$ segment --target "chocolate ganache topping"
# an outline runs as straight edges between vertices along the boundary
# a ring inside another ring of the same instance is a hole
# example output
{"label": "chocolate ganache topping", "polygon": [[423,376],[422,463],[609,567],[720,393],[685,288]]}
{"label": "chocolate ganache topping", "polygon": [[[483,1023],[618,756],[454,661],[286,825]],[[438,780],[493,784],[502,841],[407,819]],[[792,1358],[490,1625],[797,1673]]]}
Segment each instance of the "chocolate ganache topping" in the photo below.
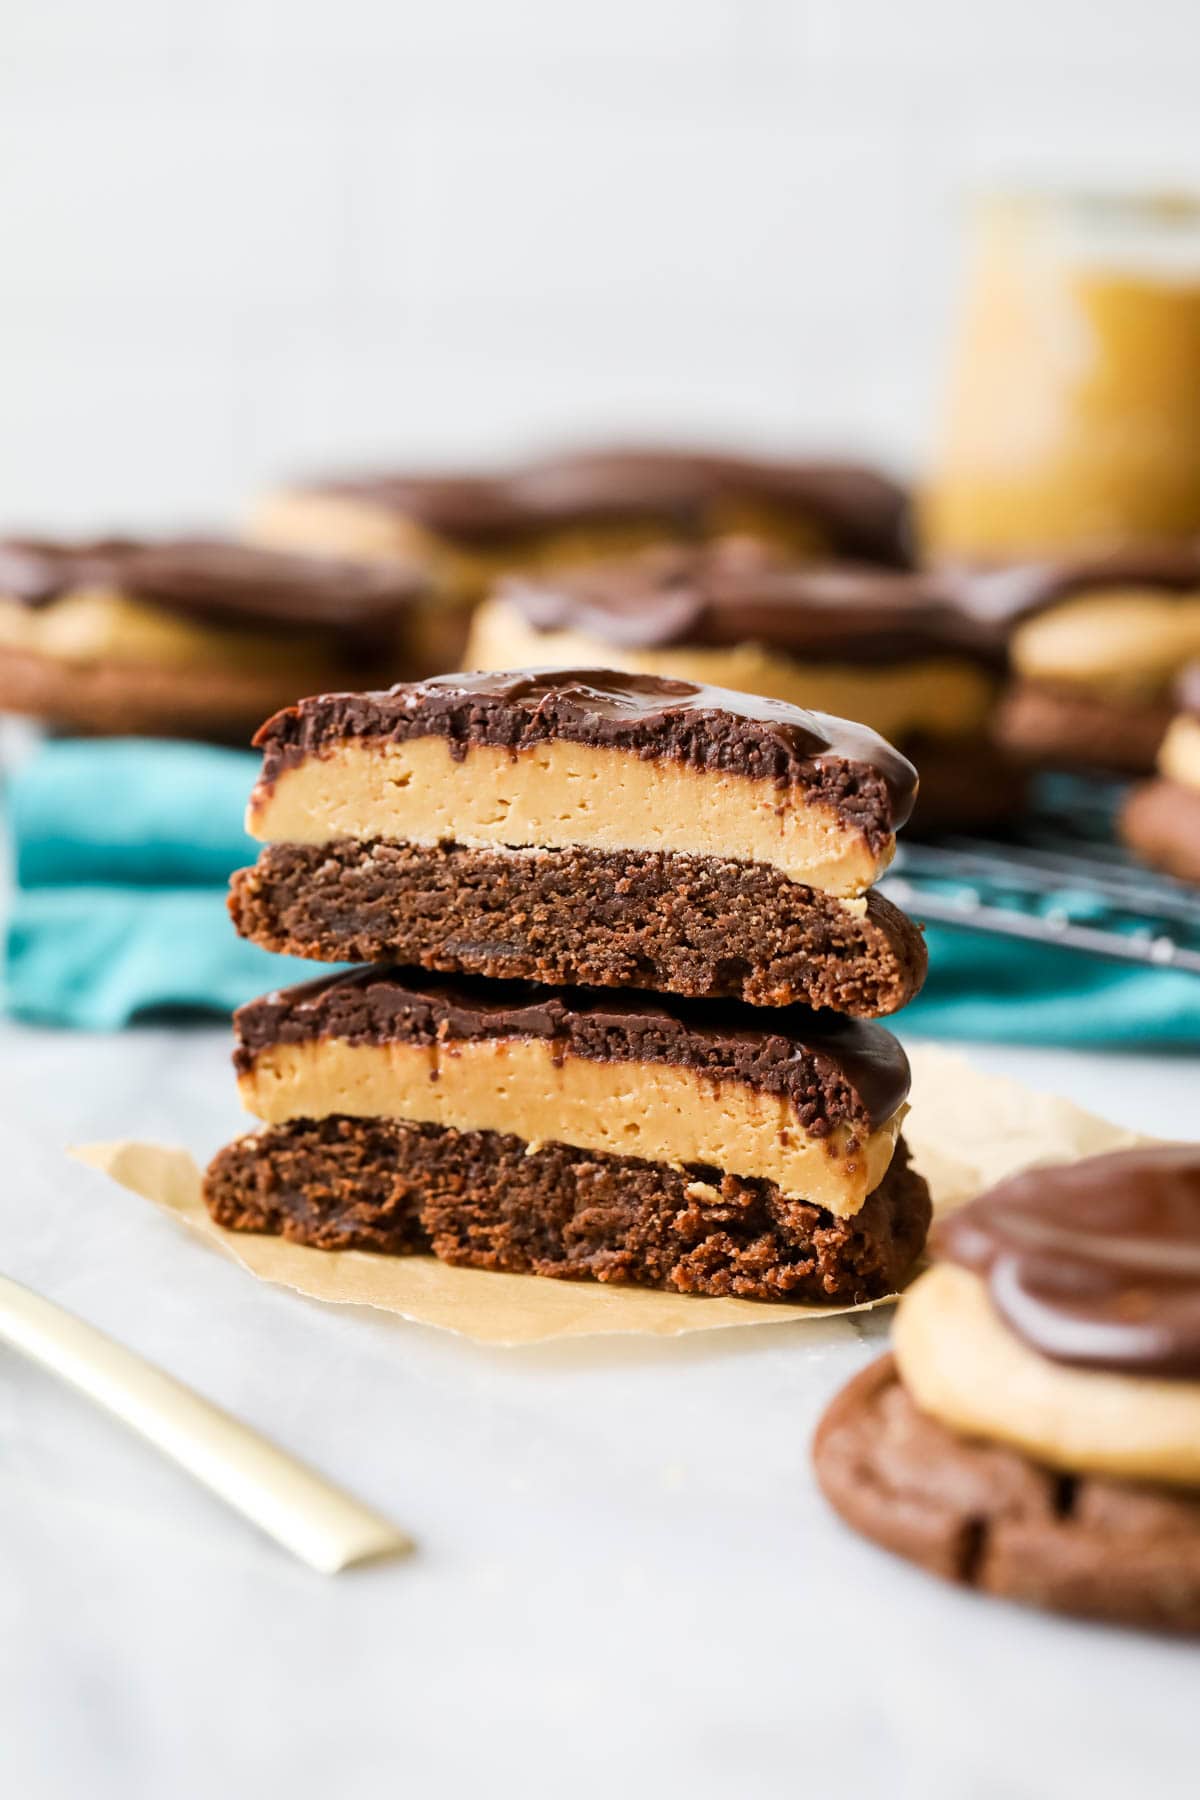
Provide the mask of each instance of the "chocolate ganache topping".
{"label": "chocolate ganache topping", "polygon": [[934,1253],[983,1275],[992,1301],[1005,1323],[1038,1353],[1058,1362],[1134,1375],[1200,1380],[1200,1145],[1170,1145],[1124,1151],[1049,1168],[1031,1169],[1001,1184],[951,1216],[934,1231]]}
{"label": "chocolate ganache topping", "polygon": [[679,450],[618,448],[556,456],[505,472],[432,475],[385,473],[307,483],[309,490],[360,499],[403,516],[454,542],[504,545],[549,531],[625,522],[658,523],[677,536],[701,537],[719,526],[721,507],[757,506],[797,523],[813,525],[826,537],[830,554],[905,567],[910,562],[909,502],[905,491],[885,476],[864,466],[818,461],[783,462]]}
{"label": "chocolate ganache topping", "polygon": [[978,625],[1008,634],[1020,623],[1076,595],[1127,590],[1149,589],[1183,594],[1200,591],[1200,547],[1200,543],[1129,548],[1095,556],[991,565],[946,565],[934,571]]}
{"label": "chocolate ganache topping", "polygon": [[74,590],[99,587],[176,612],[226,625],[273,625],[359,635],[388,627],[411,605],[420,590],[411,575],[392,566],[276,552],[218,539],[181,539],[156,542],[113,539],[68,543],[31,539],[0,541],[0,594],[34,606],[46,605]]}
{"label": "chocolate ganache topping", "polygon": [[735,1001],[652,999],[637,993],[577,989],[561,994],[528,983],[465,977],[454,980],[413,971],[371,967],[291,987],[246,1004],[235,1015],[237,1069],[248,1072],[257,1054],[275,1044],[332,1038],[353,1043],[426,1042],[516,1037],[549,1040],[559,1051],[601,1061],[649,1061],[684,1066],[717,1079],[734,1079],[790,1099],[806,1128],[818,1137],[844,1119],[871,1130],[887,1122],[907,1100],[910,1068],[901,1045],[883,1026],[795,1006],[771,1010],[769,1016]]}
{"label": "chocolate ganache topping", "polygon": [[661,545],[627,557],[542,576],[511,575],[496,591],[535,631],[575,631],[625,649],[649,649],[681,644],[718,647],[756,641],[815,662],[853,659],[860,663],[888,663],[932,656],[956,655],[1002,665],[1011,633],[1023,621],[1077,594],[1143,587],[1181,593],[1200,590],[1200,554],[1185,548],[1130,552],[1071,562],[944,568],[913,572],[846,562],[801,562],[751,538],[727,538],[705,546]]}
{"label": "chocolate ganache topping", "polygon": [[720,647],[755,641],[817,661],[887,662],[953,654],[991,663],[1003,660],[1005,635],[985,613],[977,617],[951,578],[848,563],[800,563],[750,538],[729,538],[703,547],[657,545],[637,555],[544,577],[511,576],[496,591],[535,631],[574,631],[625,649],[652,649],[681,644]]}
{"label": "chocolate ganache topping", "polygon": [[76,588],[113,587],[123,560],[139,547],[133,540],[116,537],[68,542],[31,537],[0,539],[0,598],[16,600],[33,607],[45,604]]}
{"label": "chocolate ganache topping", "polygon": [[562,453],[517,473],[516,494],[532,507],[573,513],[587,508],[617,516],[657,515],[678,520],[682,527],[710,531],[720,523],[720,507],[743,503],[818,526],[834,555],[906,567],[911,561],[911,524],[908,492],[880,472],[863,465],[811,459],[788,461],[647,446]]}
{"label": "chocolate ganache topping", "polygon": [[253,742],[264,751],[263,782],[272,782],[284,769],[350,738],[402,741],[431,734],[447,738],[453,755],[464,756],[472,745],[499,745],[516,751],[553,739],[624,750],[639,757],[676,760],[701,770],[720,770],[819,790],[870,834],[887,836],[909,818],[916,792],[916,769],[870,728],[781,702],[665,677],[600,670],[554,668],[446,675],[374,693],[318,695],[278,713],[261,727]]}

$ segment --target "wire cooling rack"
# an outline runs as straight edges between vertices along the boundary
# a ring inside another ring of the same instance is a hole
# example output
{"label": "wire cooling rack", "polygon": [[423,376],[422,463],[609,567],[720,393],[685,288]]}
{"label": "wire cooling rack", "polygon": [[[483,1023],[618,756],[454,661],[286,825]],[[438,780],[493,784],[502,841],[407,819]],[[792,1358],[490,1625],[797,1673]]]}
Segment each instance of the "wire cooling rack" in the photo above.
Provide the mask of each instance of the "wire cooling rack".
{"label": "wire cooling rack", "polygon": [[925,841],[901,841],[895,861],[879,887],[896,904],[926,921],[1048,943],[1117,960],[1185,970],[1200,975],[1200,889],[1141,867],[1117,842],[1113,823],[1127,784],[1085,776],[1047,775],[1035,779],[1029,808],[993,839],[951,835]]}

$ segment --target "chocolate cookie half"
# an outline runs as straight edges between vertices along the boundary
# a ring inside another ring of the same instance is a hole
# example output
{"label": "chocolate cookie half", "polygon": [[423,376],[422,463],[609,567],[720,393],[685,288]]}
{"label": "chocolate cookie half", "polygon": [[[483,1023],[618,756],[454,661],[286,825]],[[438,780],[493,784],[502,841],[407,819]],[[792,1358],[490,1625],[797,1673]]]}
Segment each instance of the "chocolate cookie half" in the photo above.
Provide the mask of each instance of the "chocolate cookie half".
{"label": "chocolate cookie half", "polygon": [[996,714],[996,739],[1014,760],[1033,765],[1100,770],[1136,774],[1151,769],[1172,713],[1166,701],[1118,697],[1063,683],[1017,679],[1005,694]]}
{"label": "chocolate cookie half", "polygon": [[238,1083],[245,1103],[269,1128],[220,1152],[206,1176],[206,1199],[217,1220],[234,1228],[278,1231],[314,1245],[404,1251],[423,1248],[475,1266],[572,1275],[752,1298],[865,1298],[891,1291],[918,1255],[930,1217],[927,1189],[897,1148],[908,1086],[904,1053],[882,1027],[788,1011],[764,1015],[731,1005],[673,1002],[490,982],[455,982],[366,970],[266,997],[236,1014]]}
{"label": "chocolate cookie half", "polygon": [[918,989],[926,967],[921,935],[894,907],[863,892],[892,858],[895,829],[907,815],[917,781],[912,767],[872,731],[788,706],[683,682],[594,671],[547,670],[443,678],[378,694],[323,696],[269,720],[256,741],[264,751],[263,774],[250,803],[249,830],[269,842],[255,866],[234,877],[230,909],[240,932],[267,946],[325,960],[399,961],[445,971],[736,998],[770,1006],[801,1001],[864,1016],[897,1009]]}

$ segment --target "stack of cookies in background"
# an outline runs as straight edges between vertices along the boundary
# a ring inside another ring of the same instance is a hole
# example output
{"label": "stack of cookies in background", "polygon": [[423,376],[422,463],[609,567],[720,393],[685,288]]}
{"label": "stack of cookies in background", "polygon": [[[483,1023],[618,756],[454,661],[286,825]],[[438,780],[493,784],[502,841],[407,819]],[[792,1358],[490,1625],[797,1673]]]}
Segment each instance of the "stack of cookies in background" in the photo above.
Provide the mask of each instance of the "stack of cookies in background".
{"label": "stack of cookies in background", "polygon": [[636,553],[653,545],[707,543],[741,533],[796,561],[843,559],[870,565],[905,566],[910,557],[908,496],[903,487],[866,465],[814,459],[770,460],[725,452],[642,447],[627,449],[582,449],[482,473],[385,472],[296,483],[269,494],[256,506],[247,525],[250,539],[279,549],[391,563],[419,584],[427,599],[422,609],[424,674],[462,667],[472,611],[498,579],[516,571],[552,572]]}
{"label": "stack of cookies in background", "polygon": [[690,450],[592,450],[561,455],[484,474],[406,473],[315,481],[270,494],[252,514],[245,543],[219,537],[58,539],[24,536],[0,540],[0,709],[37,717],[54,728],[97,734],[165,735],[224,741],[246,740],[264,716],[300,693],[410,679],[462,666],[471,612],[496,577],[518,569],[552,570],[666,543],[703,543],[741,531],[796,560],[849,558],[869,564],[902,565],[907,556],[907,496],[902,488],[868,467],[807,459],[785,462]]}
{"label": "stack of cookies in background", "polygon": [[488,472],[350,475],[294,484],[266,496],[249,518],[246,544],[226,539],[10,539],[0,544],[0,705],[69,730],[236,740],[298,692],[408,680],[462,666],[492,668],[559,661],[681,675],[864,720],[912,755],[923,771],[920,829],[989,825],[1020,805],[1023,770],[1062,767],[1148,774],[1171,713],[1171,687],[1182,665],[1200,652],[1200,556],[1190,541],[1008,552],[1001,558],[947,561],[936,543],[918,544],[907,490],[865,465],[661,448],[578,450]]}
{"label": "stack of cookies in background", "polygon": [[245,741],[265,714],[310,688],[368,681],[383,667],[395,673],[416,672],[423,591],[419,578],[398,566],[285,554],[221,539],[108,539],[85,541],[14,538],[0,541],[0,707],[34,715],[54,726],[82,733],[190,737],[226,742]]}
{"label": "stack of cookies in background", "polygon": [[577,450],[485,474],[379,473],[294,483],[266,496],[251,514],[247,533],[253,541],[297,551],[395,561],[423,575],[449,598],[478,599],[496,577],[517,569],[554,567],[621,555],[663,541],[702,542],[733,535],[751,535],[797,558],[835,558],[903,567],[909,559],[909,504],[906,489],[867,465],[814,459],[768,460],[729,452],[644,447]]}
{"label": "stack of cookies in background", "polygon": [[235,1016],[242,1099],[266,1127],[221,1150],[206,1173],[206,1201],[218,1223],[327,1247],[433,1253],[457,1264],[760,1299],[855,1301],[894,1291],[921,1252],[930,1198],[902,1143],[909,1070],[900,1044],[876,1021],[918,992],[926,966],[921,933],[870,887],[887,866],[917,791],[913,766],[867,727],[683,680],[587,669],[464,676],[306,700],[267,721],[256,741],[265,754],[248,826],[266,844],[256,864],[235,876],[230,904],[239,932],[271,950],[368,966],[253,1001]]}

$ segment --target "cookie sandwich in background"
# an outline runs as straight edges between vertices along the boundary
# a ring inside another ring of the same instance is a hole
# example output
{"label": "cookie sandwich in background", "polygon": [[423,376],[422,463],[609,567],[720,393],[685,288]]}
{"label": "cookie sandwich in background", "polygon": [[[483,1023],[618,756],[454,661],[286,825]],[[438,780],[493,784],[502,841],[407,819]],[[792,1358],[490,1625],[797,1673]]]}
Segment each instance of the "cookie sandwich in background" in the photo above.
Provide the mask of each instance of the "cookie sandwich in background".
{"label": "cookie sandwich in background", "polygon": [[829,1501],[855,1530],[929,1571],[989,1595],[1092,1618],[1183,1633],[1200,1633],[1200,1144],[1140,1148],[1021,1173],[947,1217],[932,1236],[933,1265],[901,1298],[891,1353],[871,1364],[833,1400],[818,1429],[813,1450],[817,1477]]}

